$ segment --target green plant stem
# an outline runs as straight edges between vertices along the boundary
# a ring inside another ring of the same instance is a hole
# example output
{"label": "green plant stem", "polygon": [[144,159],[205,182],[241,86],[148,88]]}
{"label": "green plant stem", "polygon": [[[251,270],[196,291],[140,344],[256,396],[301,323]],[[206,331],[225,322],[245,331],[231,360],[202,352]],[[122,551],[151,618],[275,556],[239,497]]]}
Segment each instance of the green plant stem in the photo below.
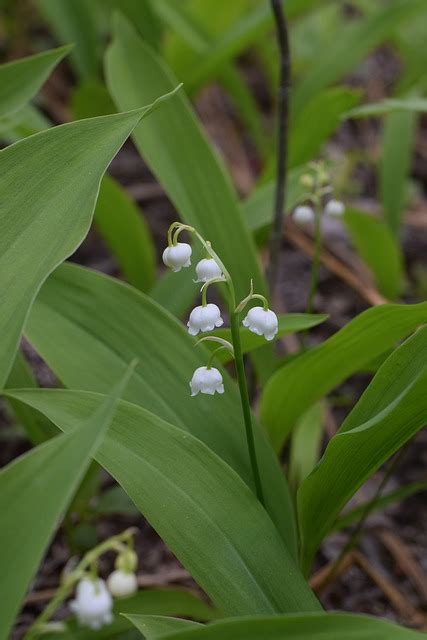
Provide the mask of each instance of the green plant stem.
{"label": "green plant stem", "polygon": [[84,575],[88,568],[94,565],[99,557],[107,551],[114,549],[118,551],[122,550],[124,542],[131,540],[134,529],[130,528],[121,533],[106,540],[89,551],[85,555],[77,566],[66,578],[56,591],[55,595],[32,625],[25,636],[23,640],[32,640],[43,631],[43,625],[47,623],[61,604],[70,594],[74,586]]}
{"label": "green plant stem", "polygon": [[320,211],[317,207],[315,210],[315,247],[311,271],[310,287],[307,302],[306,311],[307,315],[313,313],[313,305],[315,296],[317,291],[320,260],[322,249],[321,224],[321,215]]}
{"label": "green plant stem", "polygon": [[240,394],[249,454],[257,496],[262,505],[265,505],[261,480],[256,453],[251,412],[249,397],[240,338],[239,316],[238,312],[233,311],[230,316],[230,324],[234,353],[235,366]]}

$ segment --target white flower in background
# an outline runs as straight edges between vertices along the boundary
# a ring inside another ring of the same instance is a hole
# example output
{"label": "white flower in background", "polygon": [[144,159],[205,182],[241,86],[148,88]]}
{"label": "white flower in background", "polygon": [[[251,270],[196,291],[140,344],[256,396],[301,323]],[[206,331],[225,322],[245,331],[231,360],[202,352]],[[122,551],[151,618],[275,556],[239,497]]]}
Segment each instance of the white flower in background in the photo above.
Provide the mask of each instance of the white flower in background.
{"label": "white flower in background", "polygon": [[111,594],[115,597],[121,598],[129,596],[135,593],[138,589],[137,576],[132,572],[128,572],[118,569],[117,569],[111,573],[107,580],[107,585]]}
{"label": "white flower in background", "polygon": [[345,211],[345,207],[344,203],[340,201],[335,199],[331,199],[325,206],[325,214],[332,217],[341,217]]}
{"label": "white flower in background", "polygon": [[200,260],[196,266],[196,270],[197,278],[196,282],[206,282],[212,279],[217,278],[223,277],[223,275],[220,267],[217,263],[214,258],[207,258]]}
{"label": "white flower in background", "polygon": [[224,388],[222,376],[218,369],[213,367],[211,368],[204,366],[196,369],[190,382],[191,394],[192,396],[196,396],[200,392],[203,394],[214,395],[216,392],[220,394],[224,393]]}
{"label": "white flower in background", "polygon": [[307,224],[313,222],[315,218],[315,214],[313,208],[307,205],[301,205],[296,207],[293,213],[293,217],[296,223],[302,225]]}
{"label": "white flower in background", "polygon": [[111,623],[113,618],[112,613],[113,600],[111,595],[108,590],[104,581],[100,579],[92,579],[86,576],[77,584],[75,600],[70,602],[70,608],[75,614],[80,625],[88,627],[95,630],[100,628],[104,625]]}
{"label": "white flower in background", "polygon": [[272,311],[259,306],[250,309],[242,323],[247,328],[252,332],[258,335],[263,335],[268,341],[272,340],[278,331],[278,322],[277,315]]}
{"label": "white flower in background", "polygon": [[210,303],[204,306],[199,306],[192,310],[187,325],[189,334],[194,336],[201,332],[212,331],[215,327],[219,327],[223,325],[223,321],[221,317],[221,313],[218,306]]}
{"label": "white flower in background", "polygon": [[167,247],[163,253],[163,261],[166,266],[172,269],[172,271],[176,272],[180,271],[182,267],[189,267],[191,264],[192,249],[190,244],[178,242],[176,245]]}

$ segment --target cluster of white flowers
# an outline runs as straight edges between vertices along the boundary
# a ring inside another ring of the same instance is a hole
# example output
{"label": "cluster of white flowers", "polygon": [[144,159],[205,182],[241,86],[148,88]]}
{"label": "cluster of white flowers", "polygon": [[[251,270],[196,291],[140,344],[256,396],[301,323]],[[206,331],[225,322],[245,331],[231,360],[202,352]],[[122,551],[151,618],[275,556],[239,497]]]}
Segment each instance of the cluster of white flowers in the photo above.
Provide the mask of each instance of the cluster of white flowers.
{"label": "cluster of white flowers", "polygon": [[109,576],[106,582],[100,578],[87,575],[82,578],[76,586],[75,599],[70,602],[70,609],[75,614],[80,625],[96,630],[112,622],[113,618],[113,598],[123,598],[135,594],[138,588],[137,578],[134,572],[136,568],[137,558],[135,552],[129,549],[117,557],[116,568]]}
{"label": "cluster of white flowers", "polygon": [[[298,225],[305,225],[314,222],[316,213],[311,205],[298,205],[293,212],[293,218]],[[345,207],[344,203],[336,199],[330,199],[327,203],[324,209],[324,214],[330,217],[340,218],[345,213]]]}
{"label": "cluster of white flowers", "polygon": [[[207,303],[205,299],[202,305],[196,307],[191,311],[187,325],[189,334],[195,336],[202,332],[210,332],[224,324],[219,307],[211,303]],[[263,336],[268,340],[273,340],[278,331],[278,320],[276,314],[264,305],[251,308],[242,322],[243,326],[259,336]],[[209,365],[200,367],[195,370],[190,383],[191,395],[195,396],[199,393],[210,395],[225,393],[222,376],[219,370]],[[176,272],[191,265],[192,248],[188,243],[176,242],[165,249],[163,253],[163,263]],[[213,257],[209,257],[199,261],[196,266],[197,282],[204,283],[202,291],[212,282],[217,282],[225,279],[220,266]]]}

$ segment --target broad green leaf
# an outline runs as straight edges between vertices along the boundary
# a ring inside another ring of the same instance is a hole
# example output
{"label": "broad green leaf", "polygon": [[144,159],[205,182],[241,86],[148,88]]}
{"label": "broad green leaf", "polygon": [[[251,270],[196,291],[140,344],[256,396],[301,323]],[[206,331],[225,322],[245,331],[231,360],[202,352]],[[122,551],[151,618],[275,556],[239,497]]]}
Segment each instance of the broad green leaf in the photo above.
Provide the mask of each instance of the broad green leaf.
{"label": "broad green leaf", "polygon": [[[252,231],[256,231],[272,223],[274,207],[275,182],[271,181],[255,189],[243,204],[243,210],[247,224]],[[304,197],[306,189],[301,185],[300,180],[301,176],[307,171],[307,166],[292,169],[288,174],[287,179],[286,204],[286,211],[293,209]]]}
{"label": "broad green leaf", "polygon": [[[30,442],[34,445],[40,444],[58,433],[56,428],[42,415],[23,404],[10,399],[9,402],[16,417],[22,425]],[[13,365],[6,383],[6,388],[37,388],[38,386],[34,378],[29,366],[20,350],[18,350]]]}
{"label": "broad green leaf", "polygon": [[115,485],[103,493],[101,497],[100,497],[96,506],[96,512],[101,515],[110,514],[116,514],[135,515],[138,511],[134,504],[119,485]]}
{"label": "broad green leaf", "polygon": [[324,410],[322,402],[312,405],[301,417],[298,421],[292,435],[289,457],[289,464],[288,479],[290,486],[295,494],[302,482],[314,468],[319,459],[323,428],[323,418]]}
{"label": "broad green leaf", "polygon": [[261,402],[261,416],[276,450],[280,449],[299,416],[312,404],[326,395],[347,378],[384,351],[396,344],[396,342],[410,333],[419,325],[427,321],[427,302],[414,305],[384,305],[367,310],[355,318],[333,336],[320,345],[312,349],[278,370],[270,379],[265,387]]}
{"label": "broad green leaf", "polygon": [[301,486],[298,495],[298,509],[302,546],[302,566],[308,570],[316,550],[323,538],[327,534],[341,510],[368,477],[374,473],[381,465],[421,428],[427,423],[427,327],[419,330],[392,354],[382,366],[354,408],[330,442],[319,464]]}
{"label": "broad green leaf", "polygon": [[[43,287],[31,312],[26,331],[28,338],[66,387],[105,392],[125,362],[134,357],[140,360],[125,395],[126,399],[140,405],[201,439],[236,470],[249,486],[253,487],[238,391],[229,376],[223,371],[226,391],[225,395],[190,397],[189,382],[195,369],[206,363],[209,352],[203,345],[195,346],[195,340],[189,336],[184,326],[148,297],[129,286],[86,269],[67,264],[61,266]],[[255,425],[258,454],[268,510],[291,550],[296,553],[296,539],[293,510],[285,481],[275,456],[261,428]]]}
{"label": "broad green leaf", "polygon": [[141,633],[146,640],[157,640],[176,632],[196,628],[201,624],[178,618],[172,618],[160,616],[131,614],[127,614],[126,617]]}
{"label": "broad green leaf", "polygon": [[95,210],[94,222],[107,245],[111,250],[123,275],[130,284],[143,291],[150,290],[155,278],[156,260],[153,241],[148,227],[138,209],[122,187],[109,176],[105,176],[102,182]]}
{"label": "broad green leaf", "polygon": [[[397,489],[379,497],[369,505],[369,513],[373,513],[386,507],[396,502],[400,502],[406,498],[418,493],[427,491],[427,482],[412,483],[402,486]],[[364,503],[350,510],[339,517],[331,528],[335,531],[341,530],[357,522],[362,518],[366,511],[368,503]]]}
{"label": "broad green leaf", "polygon": [[143,116],[149,113],[152,107],[132,112],[85,120],[56,127],[21,141],[0,152],[0,225],[2,229],[0,240],[0,333],[2,337],[0,345],[0,388],[4,385],[8,375],[26,316],[39,287],[52,270],[75,250],[88,232],[101,178],[107,166],[133,128]]}
{"label": "broad green leaf", "polygon": [[425,0],[394,0],[393,4],[381,6],[371,13],[347,24],[343,24],[340,32],[336,33],[327,50],[319,51],[318,62],[310,68],[294,90],[292,105],[295,112],[299,112],[319,91],[342,78],[345,74],[353,70],[362,59],[377,46],[392,35],[395,30],[399,29],[409,20],[425,12]]}
{"label": "broad green leaf", "polygon": [[101,3],[108,6],[112,10],[119,10],[129,21],[148,44],[156,49],[160,49],[162,42],[162,35],[163,30],[161,22],[157,15],[157,1],[147,0],[100,0]]}
{"label": "broad green leaf", "polygon": [[[245,615],[251,613],[273,613],[317,610],[319,606],[271,520],[252,492],[232,469],[202,442],[183,429],[173,426],[137,405],[121,402],[111,428],[99,450],[96,460],[118,481],[154,528],[219,609],[229,615]],[[93,412],[104,397],[94,393],[63,390],[24,390],[9,393],[42,411],[56,424],[66,430],[76,421]]]}
{"label": "broad green leaf", "polygon": [[36,0],[36,5],[42,15],[51,25],[59,40],[64,43],[71,42],[75,44],[70,57],[75,71],[81,80],[96,80],[100,73],[100,42],[94,9],[94,4],[84,0],[40,0]]}
{"label": "broad green leaf", "polygon": [[344,221],[350,233],[352,242],[361,258],[372,271],[377,285],[382,294],[389,299],[394,300],[399,297],[402,289],[403,279],[403,272],[402,255],[394,237],[385,223],[362,211],[352,210],[347,209],[344,216]]}
{"label": "broad green leaf", "polygon": [[[241,212],[231,184],[198,123],[185,96],[180,93],[160,112],[153,114],[149,128],[136,128],[134,137],[137,147],[168,194],[179,214],[186,223],[195,226],[204,237],[211,241],[233,278],[238,299],[245,297],[252,277],[256,289],[263,292],[265,285],[256,256],[254,244]],[[175,81],[163,62],[138,36],[128,22],[118,14],[115,20],[113,43],[108,50],[106,60],[106,71],[109,87],[116,102],[120,107],[133,108],[164,89],[168,91]]]}
{"label": "broad green leaf", "polygon": [[115,412],[118,399],[123,392],[131,372],[130,367],[119,384],[115,388],[110,397],[105,397],[81,420],[71,421],[68,433],[54,438],[16,459],[0,472],[0,508],[2,515],[2,526],[0,530],[0,567],[3,576],[8,578],[0,582],[0,595],[2,603],[2,615],[0,621],[0,640],[6,640],[25,593],[64,511],[69,503],[102,440]]}
{"label": "broad green leaf", "polygon": [[60,61],[72,48],[68,46],[46,51],[26,58],[0,65],[0,117],[3,117],[24,107],[39,90],[54,68]]}
{"label": "broad green leaf", "polygon": [[16,111],[0,119],[0,139],[10,144],[29,136],[40,132],[50,127],[51,125],[48,119],[34,106],[30,103]]}
{"label": "broad green leaf", "polygon": [[289,166],[293,167],[301,165],[313,159],[319,152],[323,144],[335,131],[341,123],[341,115],[359,102],[360,92],[344,87],[336,87],[322,91],[315,95],[301,110],[294,114],[290,130],[289,151]]}
{"label": "broad green leaf", "polygon": [[166,640],[262,640],[425,640],[425,633],[420,632],[398,626],[387,621],[368,616],[340,613],[313,613],[313,614],[278,616],[261,618],[252,616],[244,618],[219,621],[209,625],[161,636]]}
{"label": "broad green leaf", "polygon": [[[283,336],[307,330],[324,322],[328,317],[327,315],[315,314],[283,314],[278,316],[278,332],[274,339],[278,339]],[[265,337],[258,336],[242,326],[240,332],[242,349],[243,353],[249,353],[265,346]],[[231,342],[231,332],[229,328],[218,329],[205,335],[216,336]],[[223,363],[231,360],[231,354],[227,351],[223,351],[218,354],[218,360]],[[206,341],[206,347],[214,351],[219,345],[213,342]]]}
{"label": "broad green leaf", "polygon": [[74,119],[81,119],[111,114],[116,112],[115,106],[107,89],[103,83],[99,81],[88,81],[77,86],[72,93],[70,106]]}
{"label": "broad green leaf", "polygon": [[398,235],[402,215],[407,195],[407,185],[409,176],[417,122],[417,113],[412,111],[403,111],[390,114],[386,118],[383,132],[381,161],[379,169],[379,176],[381,199],[384,210],[384,218],[393,235]]}
{"label": "broad green leaf", "polygon": [[391,98],[380,101],[382,102],[365,104],[350,110],[343,115],[343,119],[380,116],[395,112],[399,112],[406,111],[423,113],[427,112],[427,99],[422,97],[412,96],[414,97],[400,98]]}

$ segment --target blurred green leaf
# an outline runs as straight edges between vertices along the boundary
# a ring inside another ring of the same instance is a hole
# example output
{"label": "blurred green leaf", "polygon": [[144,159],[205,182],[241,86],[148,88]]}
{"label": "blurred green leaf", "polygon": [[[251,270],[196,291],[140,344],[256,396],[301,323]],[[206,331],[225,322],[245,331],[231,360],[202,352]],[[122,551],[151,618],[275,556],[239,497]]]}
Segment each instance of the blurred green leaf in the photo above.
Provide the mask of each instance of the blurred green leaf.
{"label": "blurred green leaf", "polygon": [[126,617],[141,633],[146,640],[157,640],[176,632],[189,629],[198,628],[199,624],[191,621],[178,618],[172,618],[160,616],[127,614]]}
{"label": "blurred green leaf", "polygon": [[381,199],[384,210],[384,218],[394,236],[398,234],[403,210],[407,194],[407,187],[411,164],[417,120],[417,113],[409,110],[393,113],[386,117],[383,133],[382,146],[382,153],[379,171],[379,176]]}
{"label": "blurred green leaf", "polygon": [[349,111],[343,114],[343,119],[371,117],[384,115],[395,112],[409,111],[412,112],[427,112],[427,99],[414,96],[413,97],[401,98],[389,98],[377,103],[364,104]]}
{"label": "blurred green leaf", "polygon": [[16,348],[26,316],[40,285],[54,268],[75,250],[86,234],[89,227],[101,178],[107,166],[138,121],[152,109],[148,107],[135,112],[85,120],[56,127],[16,143],[0,152],[0,222],[2,230],[0,241],[0,333],[2,337],[0,345],[0,388],[4,385],[13,362]]}
{"label": "blurred green leaf", "polygon": [[261,416],[276,450],[279,451],[298,418],[312,404],[323,397],[368,362],[407,335],[427,320],[427,302],[414,305],[384,305],[369,309],[352,320],[343,328],[322,344],[313,348],[281,368],[271,377],[265,387],[261,402]]}
{"label": "blurred green leaf", "polygon": [[[229,615],[240,615],[318,610],[320,606],[302,576],[272,521],[253,493],[232,469],[201,441],[182,428],[177,428],[139,406],[123,401],[118,407],[114,421],[95,458],[118,481],[154,528],[211,599],[216,606]],[[62,390],[23,390],[9,393],[42,411],[56,424],[67,431],[75,422],[91,414],[102,401],[102,395],[86,392]]]}
{"label": "blurred green leaf", "polygon": [[368,616],[340,613],[315,613],[311,614],[267,617],[263,618],[251,616],[241,619],[231,619],[219,621],[209,625],[161,636],[166,640],[234,640],[238,639],[251,640],[319,640],[327,639],[332,640],[406,640],[422,640],[426,637],[424,633],[401,627],[387,621]]}
{"label": "blurred green leaf", "polygon": [[110,9],[114,11],[118,10],[124,15],[148,44],[152,47],[158,50],[162,44],[162,40],[163,30],[161,22],[158,18],[157,13],[157,8],[158,0],[121,0],[98,0],[103,6],[107,5]]}
{"label": "blurred green leaf", "polygon": [[344,87],[335,87],[320,92],[313,97],[302,109],[295,113],[291,124],[289,144],[289,166],[293,167],[301,165],[313,159],[319,152],[323,144],[335,131],[341,123],[342,114],[360,101],[360,92]]}
{"label": "blurred green leaf", "polygon": [[0,117],[3,117],[24,107],[39,90],[54,68],[70,51],[72,47],[67,46],[47,51],[38,54],[1,65],[0,66]]}
{"label": "blurred green leaf", "polygon": [[95,5],[87,0],[39,0],[34,1],[41,14],[53,29],[59,41],[63,43],[75,43],[70,58],[75,72],[82,81],[98,79],[100,72],[100,36],[96,20]]}
{"label": "blurred green leaf", "polygon": [[[192,225],[217,248],[233,279],[238,299],[246,295],[252,277],[256,290],[265,292],[265,283],[258,263],[252,238],[244,222],[232,185],[207,140],[184,95],[180,93],[161,113],[154,114],[148,129],[136,129],[134,139],[139,150],[175,205],[182,219],[188,224]],[[106,60],[106,70],[109,87],[116,102],[120,107],[133,108],[164,89],[169,90],[175,81],[163,62],[144,43],[125,19],[117,14],[115,22],[113,43],[108,50]]]}
{"label": "blurred green leaf", "polygon": [[75,120],[111,114],[117,111],[109,93],[104,84],[97,81],[87,81],[77,86],[72,93],[71,102],[70,106]]}
{"label": "blurred green leaf", "polygon": [[101,515],[112,514],[117,514],[134,515],[138,513],[138,511],[136,507],[129,497],[119,485],[115,485],[103,493],[99,499],[96,508],[96,512]]}
{"label": "blurred green leaf", "polygon": [[362,211],[347,209],[343,219],[350,233],[351,240],[360,256],[372,272],[379,290],[387,298],[391,300],[397,299],[401,293],[403,282],[403,260],[400,249],[388,227],[385,223]]}
{"label": "blurred green leaf", "polygon": [[392,4],[381,5],[368,15],[360,17],[343,25],[339,32],[335,33],[328,48],[319,52],[317,64],[313,64],[297,85],[293,93],[292,106],[294,112],[298,112],[304,108],[314,96],[318,94],[321,90],[342,78],[345,74],[355,69],[359,62],[378,45],[386,40],[407,21],[425,13],[425,0],[394,0]]}
{"label": "blurred green leaf", "polygon": [[102,181],[95,211],[94,221],[96,226],[115,258],[123,275],[130,284],[143,291],[149,290],[153,284],[155,279],[156,261],[155,250],[150,231],[138,209],[126,192],[118,183],[108,176],[105,176]]}
{"label": "blurred green leaf", "polygon": [[[148,297],[129,286],[86,269],[67,264],[61,266],[42,289],[38,296],[27,323],[26,333],[30,341],[66,386],[105,393],[125,361],[136,356],[140,360],[124,398],[140,405],[202,440],[235,469],[249,486],[253,486],[238,391],[230,377],[223,371],[226,393],[222,396],[191,398],[189,382],[195,369],[206,363],[209,352],[203,345],[195,346],[195,341],[178,321]],[[296,537],[293,509],[282,472],[264,433],[255,423],[256,445],[268,510],[290,549],[296,554]]]}
{"label": "blurred green leaf", "polygon": [[427,418],[427,327],[419,330],[393,353],[382,366],[336,434],[331,440],[319,464],[303,483],[298,493],[298,510],[302,549],[301,553],[303,570],[308,571],[316,550],[324,536],[328,533],[339,513],[348,501],[371,475],[392,455],[420,429],[425,425]]}
{"label": "blurred green leaf", "polygon": [[0,568],[7,579],[0,582],[0,596],[2,604],[2,615],[0,619],[0,640],[6,640],[25,593],[64,511],[69,503],[102,440],[115,412],[118,399],[126,386],[131,371],[130,367],[110,396],[105,398],[94,406],[94,411],[89,411],[82,420],[71,420],[68,433],[54,438],[13,461],[0,472],[0,510],[2,514],[2,526],[0,530]]}

